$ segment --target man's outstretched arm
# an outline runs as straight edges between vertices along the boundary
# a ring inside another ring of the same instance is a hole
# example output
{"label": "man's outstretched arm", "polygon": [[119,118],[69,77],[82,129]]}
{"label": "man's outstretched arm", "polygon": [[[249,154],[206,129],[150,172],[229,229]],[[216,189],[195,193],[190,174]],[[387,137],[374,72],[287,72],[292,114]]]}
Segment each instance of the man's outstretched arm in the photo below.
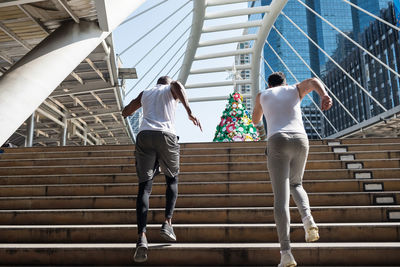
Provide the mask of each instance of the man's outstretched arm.
{"label": "man's outstretched arm", "polygon": [[141,104],[141,100],[143,93],[142,91],[138,96],[134,99],[122,110],[122,114],[125,118],[131,115],[142,106]]}
{"label": "man's outstretched arm", "polygon": [[188,100],[186,95],[184,86],[178,81],[172,81],[170,86],[172,95],[175,99],[179,99],[180,101],[183,105],[187,113],[189,118],[194,124],[195,125],[199,127],[202,132],[202,128],[199,120],[192,113],[191,109],[190,109]]}
{"label": "man's outstretched arm", "polygon": [[327,110],[331,108],[332,104],[332,100],[329,96],[325,89],[323,84],[316,78],[311,78],[300,82],[297,86],[297,88],[299,92],[300,99],[302,99],[309,93],[315,90],[319,95],[321,98],[321,109],[323,110]]}
{"label": "man's outstretched arm", "polygon": [[261,93],[258,93],[256,98],[255,105],[253,110],[252,119],[254,124],[257,125],[262,119],[263,112],[262,107],[260,101],[260,97]]}

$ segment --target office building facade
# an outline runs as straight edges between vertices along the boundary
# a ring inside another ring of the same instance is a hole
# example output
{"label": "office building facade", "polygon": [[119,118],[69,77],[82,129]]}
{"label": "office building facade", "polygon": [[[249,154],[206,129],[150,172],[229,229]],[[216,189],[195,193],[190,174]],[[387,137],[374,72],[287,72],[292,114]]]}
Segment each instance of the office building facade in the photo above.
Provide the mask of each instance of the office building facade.
{"label": "office building facade", "polygon": [[[339,64],[378,101],[388,110],[400,104],[400,82],[399,77],[391,72],[378,62],[358,48],[354,48],[339,61]],[[347,75],[336,66],[332,66],[327,71],[323,78],[324,81],[327,85],[359,122],[378,115],[383,112],[382,108],[365,94]],[[399,73],[400,56],[399,41],[399,33],[388,26],[376,20],[368,26],[359,36],[361,45],[394,70]],[[340,105],[336,104],[326,114],[329,119],[339,131],[347,128],[355,124],[354,120],[350,117]],[[392,24],[396,24],[396,15],[393,3],[389,3],[388,8],[381,11],[381,17]],[[335,134],[333,130],[326,126],[325,131],[325,135]]]}
{"label": "office building facade", "polygon": [[[344,37],[320,18],[297,1],[288,1],[283,11],[284,13],[329,55],[334,57],[349,53],[353,48],[353,44],[346,42]],[[347,3],[340,1],[304,0],[303,2],[338,28],[343,32],[353,38],[375,19],[353,8]],[[281,59],[279,59],[267,44],[264,48],[264,57],[269,64],[271,68],[264,64],[264,74],[267,78],[272,71],[281,71],[285,73],[289,84],[296,83],[296,80],[285,67],[282,61],[286,64],[296,78],[300,81],[314,76],[312,73],[273,28],[267,40],[275,52],[279,55]],[[317,47],[310,42],[288,19],[281,15],[276,19],[275,26],[279,31],[296,50],[317,75],[321,77],[326,73],[327,69],[331,64],[325,54]],[[308,134],[311,139],[316,136],[314,128],[323,136],[328,129],[332,129],[317,109],[310,99],[306,98],[302,102],[303,114],[307,108],[307,114],[312,114],[308,121],[315,121],[315,125],[311,126],[307,120],[303,119]],[[388,3],[393,1],[385,0],[352,0],[351,2],[376,15],[379,15],[379,11],[382,7],[386,7]],[[258,0],[260,1],[250,2],[248,6],[269,5],[272,0]],[[319,98],[314,92],[311,96],[315,103],[319,104]],[[249,20],[253,20],[260,19],[260,14],[249,16]]]}
{"label": "office building facade", "polygon": [[[239,55],[235,56],[235,65],[237,66],[241,65],[250,64],[250,56],[247,54],[241,54],[243,55]],[[251,86],[248,84],[244,85],[236,85],[236,88],[233,89],[243,95],[247,94],[251,94]],[[252,101],[251,97],[245,97],[243,98],[243,102],[245,105],[247,110],[251,112],[253,109]],[[241,78],[238,79],[240,79],[247,80],[245,79],[250,79],[250,71],[251,70],[247,69],[246,70],[238,71]],[[250,48],[250,42],[246,41],[247,42],[243,42],[239,43],[237,49],[245,49]]]}

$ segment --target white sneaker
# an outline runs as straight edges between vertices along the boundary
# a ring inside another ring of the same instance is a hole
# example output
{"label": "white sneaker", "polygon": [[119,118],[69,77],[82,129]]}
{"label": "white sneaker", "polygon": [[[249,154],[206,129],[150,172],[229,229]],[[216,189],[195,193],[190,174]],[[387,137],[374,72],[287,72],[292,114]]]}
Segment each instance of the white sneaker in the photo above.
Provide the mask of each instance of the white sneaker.
{"label": "white sneaker", "polygon": [[293,267],[297,266],[297,264],[291,252],[287,252],[289,253],[282,253],[281,256],[281,261],[278,267]]}
{"label": "white sneaker", "polygon": [[319,238],[319,234],[318,227],[314,226],[316,227],[311,227],[306,230],[305,231],[305,238],[306,242],[314,242],[318,240]]}
{"label": "white sneaker", "polygon": [[308,216],[302,219],[305,231],[305,238],[306,242],[314,242],[318,240],[319,238],[319,231],[317,226],[314,221],[312,216]]}

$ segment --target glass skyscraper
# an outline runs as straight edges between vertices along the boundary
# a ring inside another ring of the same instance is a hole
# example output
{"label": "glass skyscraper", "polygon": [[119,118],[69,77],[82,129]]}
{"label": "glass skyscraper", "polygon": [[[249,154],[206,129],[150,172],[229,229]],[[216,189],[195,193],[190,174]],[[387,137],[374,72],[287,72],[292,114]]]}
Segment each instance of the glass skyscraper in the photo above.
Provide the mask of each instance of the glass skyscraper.
{"label": "glass skyscraper", "polygon": [[[338,32],[302,5],[297,0],[289,0],[283,11],[286,15],[302,29],[307,34],[323,49],[330,55],[333,55],[337,48],[340,38]],[[301,0],[307,5],[342,31],[347,34],[352,33],[355,38],[357,34],[366,28],[374,19],[368,15],[361,12],[342,1],[312,0]],[[326,64],[328,60],[325,55],[306,38],[291,22],[281,15],[275,22],[275,26],[281,33],[318,75],[324,72]],[[284,62],[291,70],[298,80],[302,80],[308,78],[312,75],[305,65],[301,62],[292,50],[276,32],[273,28],[267,40]],[[296,82],[284,66],[280,59],[273,52],[267,44],[264,48],[264,57],[274,71],[283,71],[286,75],[289,84]],[[379,10],[387,7],[388,2],[394,2],[391,0],[352,0],[350,1],[379,17]],[[260,0],[248,3],[250,7],[270,4],[272,0]],[[249,20],[256,20],[261,19],[261,14],[249,15]],[[270,68],[264,64],[265,78],[271,73]],[[311,101],[305,101],[304,105],[309,105]],[[249,29],[250,34],[253,29]]]}
{"label": "glass skyscraper", "polygon": [[[359,34],[363,32],[369,25],[370,23],[374,21],[374,18],[354,8],[353,7],[352,12],[354,28],[354,35],[357,40],[359,38]],[[391,0],[351,0],[351,2],[377,16],[379,16],[379,14],[380,10],[388,7],[388,2],[394,2]]]}
{"label": "glass skyscraper", "polygon": [[[296,0],[289,0],[283,11],[298,26],[329,55],[348,53],[355,46],[348,42],[343,42],[344,38],[338,32],[316,15],[314,14]],[[359,34],[375,19],[342,1],[314,0],[301,0],[304,3],[338,28],[345,34],[357,39]],[[317,75],[321,76],[325,73],[329,59],[314,45],[287,19],[284,16],[280,15],[275,22],[275,26],[280,32],[297,51]],[[272,28],[267,40],[272,47],[288,67],[294,75],[300,81],[314,76],[304,63],[303,64],[293,51],[277,33]],[[285,67],[279,58],[275,54],[267,43],[264,47],[264,57],[274,71],[281,71],[285,73],[288,84],[297,83],[295,79]],[[388,3],[394,1],[388,0],[350,0],[355,4],[377,16],[382,8],[386,8]],[[273,1],[269,0],[259,0],[254,2],[249,2],[249,7],[264,5],[268,5]],[[302,102],[302,106],[307,108],[307,110],[316,109],[313,103],[306,97]],[[271,73],[271,69],[264,63],[264,74],[267,78]],[[261,14],[249,15],[249,20],[256,20],[261,19]],[[317,125],[324,125],[324,123],[316,123],[315,127],[320,131],[324,131]],[[318,103],[318,98],[315,94],[311,97]],[[253,29],[249,29],[250,34]],[[309,137],[311,137],[308,128]]]}

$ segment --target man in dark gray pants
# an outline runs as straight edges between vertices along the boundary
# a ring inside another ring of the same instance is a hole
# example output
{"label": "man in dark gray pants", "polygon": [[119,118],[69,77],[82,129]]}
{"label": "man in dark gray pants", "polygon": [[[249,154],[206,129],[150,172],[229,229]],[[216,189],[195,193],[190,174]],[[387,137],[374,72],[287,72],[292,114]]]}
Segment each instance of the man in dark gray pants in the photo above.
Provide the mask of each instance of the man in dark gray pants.
{"label": "man in dark gray pants", "polygon": [[260,122],[264,113],[267,123],[267,162],[274,195],[274,215],[280,244],[281,254],[281,261],[278,267],[293,267],[297,265],[291,252],[290,241],[290,223],[289,200],[291,193],[301,215],[305,230],[305,238],[307,242],[317,241],[319,238],[318,228],[313,219],[307,194],[302,185],[302,180],[308,154],[309,146],[308,139],[303,124],[300,104],[302,99],[309,93],[314,90],[321,96],[321,110],[328,110],[332,105],[332,101],[321,82],[317,78],[308,79],[292,86],[287,86],[285,76],[281,71],[270,75],[268,79],[269,89],[258,94],[253,112],[253,122],[256,124]]}
{"label": "man in dark gray pants", "polygon": [[166,195],[165,221],[162,225],[160,233],[167,241],[176,241],[176,237],[173,230],[172,223],[172,216],[178,194],[178,184],[179,162],[180,151],[177,137],[175,133],[175,111],[177,106],[178,100],[182,102],[190,120],[201,129],[201,125],[198,119],[193,115],[188,102],[183,85],[177,81],[173,81],[167,76],[163,76],[158,79],[156,86],[140,93],[137,98],[131,101],[129,105],[125,107],[121,114],[125,117],[132,115],[138,108],[143,107],[143,120],[137,136],[135,153],[136,163],[136,169],[139,180],[139,186],[136,206],[138,230],[138,240],[134,257],[135,262],[143,262],[147,260],[147,256],[148,244],[146,234],[147,215],[149,208],[149,198],[151,193],[153,178],[158,172],[159,165],[165,174],[167,186]]}

